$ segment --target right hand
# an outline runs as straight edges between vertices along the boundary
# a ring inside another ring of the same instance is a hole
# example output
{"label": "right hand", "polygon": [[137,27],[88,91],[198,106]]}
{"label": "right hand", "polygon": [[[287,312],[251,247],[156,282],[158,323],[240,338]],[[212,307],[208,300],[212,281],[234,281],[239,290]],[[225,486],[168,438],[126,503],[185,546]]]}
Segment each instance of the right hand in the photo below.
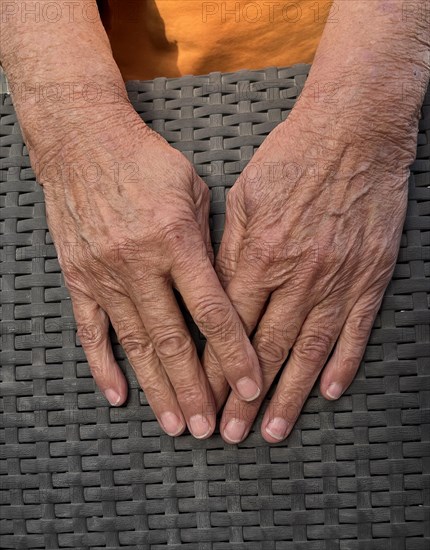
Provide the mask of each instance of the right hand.
{"label": "right hand", "polygon": [[114,357],[108,335],[109,319],[161,426],[169,435],[180,435],[187,425],[194,436],[200,438],[210,437],[215,427],[216,409],[212,392],[173,292],[173,286],[178,290],[196,323],[211,345],[233,390],[243,399],[252,400],[257,396],[262,383],[257,357],[242,327],[241,321],[226,295],[213,268],[208,224],[209,190],[187,159],[141,121],[140,117],[130,109],[125,112],[108,111],[95,125],[87,124],[88,131],[70,131],[71,139],[59,139],[59,146],[37,153],[30,147],[30,155],[38,179],[44,187],[48,224],[55,243],[61,268],[71,297],[80,340],[96,383],[112,405],[121,405],[127,397],[127,382]]}

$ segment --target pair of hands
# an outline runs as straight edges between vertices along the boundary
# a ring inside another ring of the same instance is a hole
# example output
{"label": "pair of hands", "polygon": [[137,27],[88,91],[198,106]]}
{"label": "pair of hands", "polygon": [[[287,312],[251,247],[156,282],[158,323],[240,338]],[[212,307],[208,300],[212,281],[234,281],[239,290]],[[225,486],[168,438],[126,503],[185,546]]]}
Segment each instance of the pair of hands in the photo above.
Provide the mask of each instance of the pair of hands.
{"label": "pair of hands", "polygon": [[[274,395],[264,415],[260,433],[269,442],[278,442],[288,436],[317,377],[324,368],[320,384],[321,393],[328,399],[337,399],[349,385],[358,369],[376,313],[395,265],[407,203],[407,167],[413,158],[413,142],[410,151],[382,143],[378,137],[361,139],[340,121],[336,124],[325,114],[313,115],[298,104],[288,118],[269,134],[228,194],[225,232],[214,269],[208,223],[210,192],[187,159],[141,121],[137,114],[121,107],[105,116],[108,122],[97,127],[99,131],[44,157],[38,164],[37,178],[44,186],[48,222],[73,305],[80,339],[96,383],[112,405],[121,405],[126,399],[127,383],[114,357],[108,335],[109,319],[161,426],[169,435],[179,435],[187,427],[196,438],[208,438],[215,428],[216,414],[225,403],[219,431],[227,443],[244,440],[275,377],[287,360]],[[208,343],[201,364],[172,290],[176,288]]]}

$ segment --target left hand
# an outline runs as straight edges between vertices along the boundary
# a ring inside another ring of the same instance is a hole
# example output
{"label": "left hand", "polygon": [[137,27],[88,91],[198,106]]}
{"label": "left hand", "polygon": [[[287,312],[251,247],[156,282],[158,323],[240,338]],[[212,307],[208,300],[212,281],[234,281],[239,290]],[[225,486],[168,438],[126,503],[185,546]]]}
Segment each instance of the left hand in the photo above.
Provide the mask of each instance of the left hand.
{"label": "left hand", "polygon": [[[220,431],[225,441],[236,443],[245,438],[276,375],[288,358],[261,425],[262,436],[269,442],[279,442],[289,434],[319,374],[325,365],[320,384],[321,393],[328,399],[338,399],[352,381],[359,367],[375,317],[396,262],[406,209],[408,168],[414,157],[415,147],[413,127],[409,136],[395,136],[372,130],[371,120],[351,120],[300,111],[298,104],[286,121],[278,125],[267,137],[228,194],[226,224],[222,243],[216,262],[218,274],[248,333],[254,333],[253,341],[263,374],[263,392],[253,403],[246,403],[230,393],[222,416]],[[226,399],[229,387],[208,345],[204,357],[204,366],[219,409]]]}

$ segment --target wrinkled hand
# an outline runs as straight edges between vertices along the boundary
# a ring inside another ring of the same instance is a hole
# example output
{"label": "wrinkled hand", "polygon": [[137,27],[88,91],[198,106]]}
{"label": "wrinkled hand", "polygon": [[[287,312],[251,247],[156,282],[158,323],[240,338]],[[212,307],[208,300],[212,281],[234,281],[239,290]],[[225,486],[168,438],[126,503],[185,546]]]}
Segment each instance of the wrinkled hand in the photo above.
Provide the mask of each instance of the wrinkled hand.
{"label": "wrinkled hand", "polygon": [[[262,436],[270,443],[285,439],[293,427],[308,395],[325,364],[320,384],[321,393],[328,399],[337,399],[350,384],[360,364],[374,319],[395,265],[407,203],[407,171],[415,150],[413,137],[407,136],[408,147],[382,135],[364,129],[361,134],[357,129],[357,121],[332,121],[321,115],[312,119],[305,112],[295,108],[286,121],[278,125],[267,137],[228,194],[226,224],[216,266],[221,281],[252,339],[263,373],[264,387],[259,399],[247,404],[230,394],[221,419],[221,433],[226,441],[237,442],[245,438],[275,376],[287,360],[261,425]],[[204,364],[219,409],[227,397],[228,388],[210,345],[205,349]]]}
{"label": "wrinkled hand", "polygon": [[159,422],[168,434],[177,435],[183,431],[186,423],[195,437],[208,437],[214,429],[216,412],[212,393],[174,295],[173,286],[177,289],[201,331],[212,346],[230,384],[246,398],[252,398],[262,383],[256,355],[243,330],[241,338],[226,340],[223,334],[237,331],[241,324],[220,283],[212,266],[208,224],[209,191],[186,158],[141,122],[136,112],[118,116],[106,115],[106,123],[98,127],[98,134],[82,136],[71,144],[64,143],[55,151],[43,156],[38,164],[38,179],[44,186],[48,224],[57,248],[59,260],[72,301],[79,336],[95,381],[113,406],[123,404],[127,394],[126,380],[115,360],[108,335],[109,319]]}

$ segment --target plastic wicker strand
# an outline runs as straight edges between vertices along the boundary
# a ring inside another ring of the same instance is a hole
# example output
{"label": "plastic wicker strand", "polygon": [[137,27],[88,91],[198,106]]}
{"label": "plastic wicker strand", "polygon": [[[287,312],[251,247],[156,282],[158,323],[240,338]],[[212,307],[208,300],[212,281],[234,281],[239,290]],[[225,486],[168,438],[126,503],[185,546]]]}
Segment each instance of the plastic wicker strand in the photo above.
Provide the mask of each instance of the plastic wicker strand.
{"label": "plastic wicker strand", "polygon": [[[430,550],[430,330],[429,326],[430,224],[430,94],[422,110],[417,152],[410,180],[409,206],[397,266],[377,319],[359,373],[341,400],[329,403],[314,389],[289,439],[278,445],[268,445],[259,434],[261,415],[243,444],[226,445],[217,433],[203,442],[186,434],[174,439],[162,433],[117,343],[114,348],[130,384],[129,401],[120,409],[110,408],[94,384],[76,334],[70,299],[65,289],[53,245],[46,224],[43,193],[34,178],[10,97],[3,94],[0,105],[0,188],[2,256],[1,316],[2,320],[0,462],[0,548],[5,549],[93,549],[276,550]],[[305,82],[309,66],[299,65],[294,67],[128,83],[129,97],[144,120],[192,161],[212,191],[211,222],[213,242],[219,243],[223,230],[226,192],[271,129],[287,116]],[[193,333],[200,350],[203,342],[193,327]]]}

